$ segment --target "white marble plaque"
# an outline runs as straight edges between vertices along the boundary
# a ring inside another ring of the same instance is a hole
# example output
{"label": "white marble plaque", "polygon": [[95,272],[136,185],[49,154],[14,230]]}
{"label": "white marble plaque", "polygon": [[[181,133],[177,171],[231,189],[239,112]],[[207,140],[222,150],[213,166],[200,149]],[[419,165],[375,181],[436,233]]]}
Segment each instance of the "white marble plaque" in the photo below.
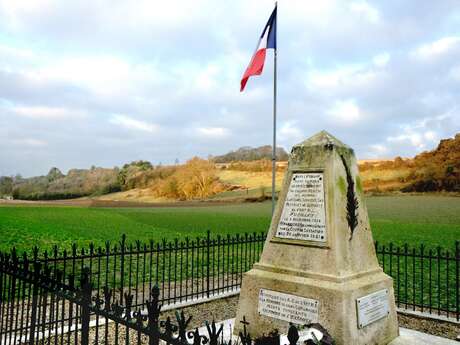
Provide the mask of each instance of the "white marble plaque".
{"label": "white marble plaque", "polygon": [[321,242],[326,242],[325,208],[324,195],[324,180],[323,173],[293,173],[279,223],[277,228],[276,237],[281,238],[303,240]]}
{"label": "white marble plaque", "polygon": [[265,289],[260,289],[259,294],[258,312],[262,315],[268,316],[273,318],[298,324],[305,324],[318,322],[318,316],[319,302],[316,300],[297,296]]}
{"label": "white marble plaque", "polygon": [[357,299],[358,323],[358,327],[362,328],[384,317],[388,316],[389,312],[388,290],[386,289],[381,290]]}

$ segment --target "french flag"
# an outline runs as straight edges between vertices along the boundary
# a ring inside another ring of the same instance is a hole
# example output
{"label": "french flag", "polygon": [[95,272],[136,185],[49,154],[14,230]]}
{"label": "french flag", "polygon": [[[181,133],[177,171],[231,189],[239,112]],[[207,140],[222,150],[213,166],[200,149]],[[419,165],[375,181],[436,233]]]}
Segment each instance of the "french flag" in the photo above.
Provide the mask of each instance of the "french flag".
{"label": "french flag", "polygon": [[276,50],[276,30],[277,10],[276,5],[264,29],[260,38],[255,52],[242,78],[241,83],[240,92],[243,91],[248,81],[249,77],[261,74],[263,70],[266,54],[266,49],[272,49]]}

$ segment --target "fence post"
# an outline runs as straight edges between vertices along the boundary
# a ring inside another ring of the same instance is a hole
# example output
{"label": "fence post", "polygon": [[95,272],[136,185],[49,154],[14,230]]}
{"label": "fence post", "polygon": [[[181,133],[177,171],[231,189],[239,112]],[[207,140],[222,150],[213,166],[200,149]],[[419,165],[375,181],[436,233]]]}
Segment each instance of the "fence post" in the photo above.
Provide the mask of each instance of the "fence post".
{"label": "fence post", "polygon": [[38,299],[38,295],[39,285],[41,266],[40,262],[36,261],[34,263],[34,270],[32,280],[32,301],[31,318],[29,338],[29,344],[32,345],[34,344],[35,336],[36,323],[37,319]]}
{"label": "fence post", "polygon": [[89,345],[89,328],[90,318],[91,296],[91,290],[90,271],[88,267],[84,267],[81,277],[81,305],[82,309],[81,320],[82,326],[81,341],[81,345]]}
{"label": "fence post", "polygon": [[[1,309],[3,301],[3,278],[4,274],[3,272],[4,268],[3,253],[0,252],[0,311],[1,313]],[[0,313],[0,317],[0,319],[2,315]],[[1,323],[0,326],[1,328]]]}
{"label": "fence post", "polygon": [[[120,282],[120,304],[123,304],[124,286],[124,280],[125,252],[126,238],[126,234],[122,234],[122,239],[120,243],[120,250],[121,248],[120,255]],[[131,274],[131,272],[128,273]],[[128,287],[131,288],[131,286]]]}
{"label": "fence post", "polygon": [[208,230],[207,233],[207,296],[209,299],[210,295],[210,230]]}
{"label": "fence post", "polygon": [[460,267],[460,242],[456,241],[455,245],[456,249],[455,257],[456,259],[456,320],[459,321],[460,319],[460,286],[459,281]]}
{"label": "fence post", "polygon": [[[18,265],[18,260],[15,247],[13,247],[11,254],[11,264],[12,272],[10,284],[9,289],[10,291],[8,304],[9,306],[9,315],[6,316],[9,320],[9,329],[13,331],[14,320],[14,316],[17,311],[15,310],[16,284],[16,277],[15,273],[17,273]],[[16,339],[16,330],[14,333]],[[12,337],[13,333],[12,331],[10,337]],[[7,323],[6,322],[8,328],[8,321]]]}
{"label": "fence post", "polygon": [[148,323],[147,327],[149,338],[149,345],[158,345],[160,340],[159,323],[159,319],[160,311],[162,306],[159,302],[159,298],[160,292],[157,284],[152,289],[150,299],[146,303],[148,314]]}

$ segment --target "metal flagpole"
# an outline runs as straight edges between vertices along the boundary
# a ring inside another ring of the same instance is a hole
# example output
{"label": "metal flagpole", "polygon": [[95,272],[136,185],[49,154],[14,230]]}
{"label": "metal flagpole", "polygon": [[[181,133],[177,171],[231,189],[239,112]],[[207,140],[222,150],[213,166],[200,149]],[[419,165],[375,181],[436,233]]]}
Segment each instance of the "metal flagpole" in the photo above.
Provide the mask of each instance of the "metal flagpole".
{"label": "metal flagpole", "polygon": [[[273,82],[274,87],[273,92],[273,137],[272,158],[272,216],[274,213],[275,208],[276,172],[276,121],[277,99],[277,43],[274,50],[274,84]],[[278,27],[277,12],[276,15],[275,38],[277,42],[277,25]],[[277,8],[277,0],[275,3],[275,8]]]}

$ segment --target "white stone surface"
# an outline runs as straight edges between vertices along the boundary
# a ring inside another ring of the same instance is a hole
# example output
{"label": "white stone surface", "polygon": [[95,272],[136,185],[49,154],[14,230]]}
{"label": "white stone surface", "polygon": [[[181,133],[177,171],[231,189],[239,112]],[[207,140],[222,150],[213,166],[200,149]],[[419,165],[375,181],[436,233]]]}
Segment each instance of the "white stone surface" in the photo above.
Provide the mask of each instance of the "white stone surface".
{"label": "white stone surface", "polygon": [[424,333],[408,329],[400,328],[400,336],[390,343],[389,345],[449,345],[458,345],[459,343],[453,340],[448,339],[431,335]]}
{"label": "white stone surface", "polygon": [[[424,333],[404,328],[400,328],[400,336],[387,345],[458,345],[459,343],[453,340],[448,339],[431,335]],[[230,319],[223,321],[216,324],[218,328],[222,324],[224,325],[223,332],[223,339],[226,341],[230,340],[232,336],[232,331],[234,327],[234,319]],[[286,335],[282,335],[281,340],[281,345],[287,344],[288,342]],[[205,326],[200,328],[199,327],[200,334],[207,335],[207,331]],[[237,340],[234,335],[232,340]]]}

